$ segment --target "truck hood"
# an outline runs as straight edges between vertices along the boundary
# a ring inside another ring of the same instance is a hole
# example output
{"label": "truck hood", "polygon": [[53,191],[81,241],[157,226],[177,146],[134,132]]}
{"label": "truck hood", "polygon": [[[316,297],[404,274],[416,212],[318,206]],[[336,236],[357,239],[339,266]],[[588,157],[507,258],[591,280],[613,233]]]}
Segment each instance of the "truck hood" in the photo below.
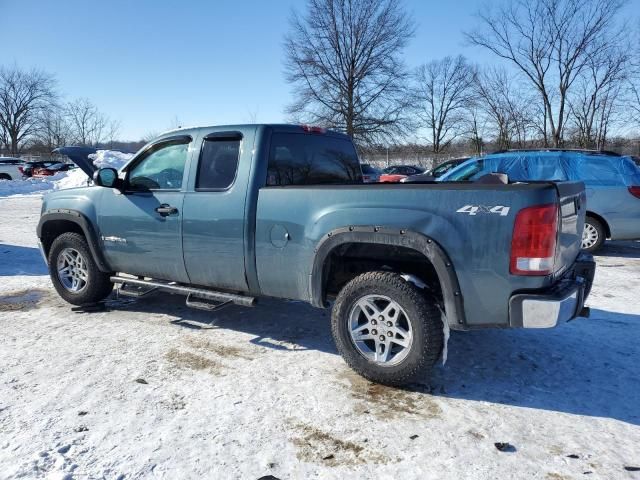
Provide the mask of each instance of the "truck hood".
{"label": "truck hood", "polygon": [[97,149],[90,147],[71,146],[67,147],[61,147],[52,151],[55,153],[65,155],[85,173],[91,178],[93,178],[93,174],[97,169],[93,162],[89,157],[89,155],[97,153]]}

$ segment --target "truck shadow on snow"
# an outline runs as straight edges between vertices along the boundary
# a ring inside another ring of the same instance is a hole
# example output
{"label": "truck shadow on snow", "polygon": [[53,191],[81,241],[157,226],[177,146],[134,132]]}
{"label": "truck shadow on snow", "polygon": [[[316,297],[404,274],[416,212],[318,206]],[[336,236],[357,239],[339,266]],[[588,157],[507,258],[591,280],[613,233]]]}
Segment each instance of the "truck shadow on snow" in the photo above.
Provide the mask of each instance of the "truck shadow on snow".
{"label": "truck shadow on snow", "polygon": [[0,276],[6,276],[21,275],[34,276],[47,275],[48,271],[43,259],[38,248],[27,247],[0,243]]}
{"label": "truck shadow on snow", "polygon": [[640,258],[640,241],[607,241],[594,255],[597,257],[601,257],[634,258]]}
{"label": "truck shadow on snow", "polygon": [[[465,332],[452,332],[448,348],[448,360],[445,366],[436,365],[430,379],[426,378],[406,389],[427,396],[433,395],[598,417],[611,418],[640,426],[640,379],[637,374],[640,346],[636,340],[640,335],[640,315],[616,313],[593,309],[591,319],[579,319],[551,330],[489,330]],[[290,302],[263,298],[256,308],[229,307],[214,313],[195,311],[185,307],[180,296],[160,296],[142,299],[117,308],[152,313],[167,313],[175,318],[170,322],[174,325],[194,329],[222,328],[241,332],[254,336],[249,342],[260,347],[290,351],[292,356],[301,350],[316,350],[337,355],[330,333],[330,310],[317,310],[301,302]]]}
{"label": "truck shadow on snow", "polygon": [[640,379],[637,374],[640,349],[636,340],[640,332],[640,315],[616,313],[593,309],[590,319],[579,319],[550,330],[494,330],[454,333],[449,343],[449,358],[446,366],[435,368],[431,381],[443,385],[446,391],[446,396],[582,415],[615,419],[640,426]]}

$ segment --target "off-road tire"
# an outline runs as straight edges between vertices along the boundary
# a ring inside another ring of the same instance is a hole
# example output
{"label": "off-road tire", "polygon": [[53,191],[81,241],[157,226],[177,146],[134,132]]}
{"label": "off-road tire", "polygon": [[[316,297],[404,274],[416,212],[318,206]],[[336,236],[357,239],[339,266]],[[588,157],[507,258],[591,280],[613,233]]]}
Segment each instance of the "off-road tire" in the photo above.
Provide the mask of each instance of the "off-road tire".
{"label": "off-road tire", "polygon": [[594,253],[602,247],[606,238],[606,232],[602,222],[591,216],[587,216],[585,219],[585,229],[588,225],[594,229],[597,234],[597,239],[594,244],[587,248],[582,247],[586,251],[590,253]]}
{"label": "off-road tire", "polygon": [[[111,292],[113,288],[113,284],[109,280],[111,274],[100,271],[95,262],[85,238],[80,234],[71,232],[67,232],[57,237],[53,242],[49,251],[48,260],[49,271],[52,282],[56,290],[61,297],[68,302],[74,305],[87,305],[96,303],[107,297]],[[60,254],[65,248],[72,248],[79,252],[83,257],[87,266],[87,279],[86,286],[82,291],[75,293],[66,289],[59,279],[57,269],[57,261]]]}
{"label": "off-road tire", "polygon": [[[440,311],[435,302],[413,284],[404,280],[398,273],[379,271],[373,271],[358,276],[345,285],[336,298],[332,311],[332,334],[338,350],[348,365],[360,375],[374,382],[394,386],[410,383],[426,376],[431,368],[440,358],[443,347],[443,325]],[[399,304],[404,310],[413,330],[413,341],[408,354],[399,364],[384,366],[369,360],[358,351],[351,338],[349,330],[349,319],[351,310],[359,299],[370,294],[384,295]]]}

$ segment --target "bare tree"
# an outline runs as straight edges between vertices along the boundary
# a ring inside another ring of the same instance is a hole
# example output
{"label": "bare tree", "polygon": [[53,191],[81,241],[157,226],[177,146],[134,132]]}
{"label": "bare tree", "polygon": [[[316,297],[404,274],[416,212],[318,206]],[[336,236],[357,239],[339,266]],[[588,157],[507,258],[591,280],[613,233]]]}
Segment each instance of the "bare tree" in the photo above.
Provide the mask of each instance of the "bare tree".
{"label": "bare tree", "polygon": [[71,142],[71,128],[65,114],[64,110],[57,105],[52,105],[42,111],[34,134],[35,142],[43,147],[48,151],[66,145]]}
{"label": "bare tree", "polygon": [[425,64],[418,68],[416,74],[416,100],[418,116],[430,133],[430,142],[433,152],[437,153],[443,150],[456,138],[464,132],[464,115],[472,98],[472,88],[474,84],[476,72],[474,67],[468,63],[464,57],[460,56],[454,58],[448,57]]}
{"label": "bare tree", "polygon": [[471,44],[483,47],[511,63],[523,73],[537,91],[543,104],[545,124],[541,129],[545,137],[545,143],[555,146],[561,146],[568,113],[567,102],[571,87],[587,66],[591,57],[602,47],[608,45],[609,38],[619,35],[614,22],[625,0],[515,0],[504,3],[498,9],[490,9],[477,13],[481,27],[466,35]]}
{"label": "bare tree", "polygon": [[408,98],[405,88],[407,77],[400,55],[414,32],[413,23],[401,7],[401,0],[308,0],[306,13],[303,17],[294,12],[290,22],[290,32],[285,38],[286,78],[294,87],[295,100],[286,111],[296,119],[343,130],[357,141],[367,143],[386,140],[391,136],[403,133],[408,125]]}
{"label": "bare tree", "polygon": [[623,86],[627,78],[628,54],[616,45],[603,49],[590,58],[582,76],[577,80],[573,95],[569,97],[569,105],[576,138],[576,142],[580,147],[603,149],[613,119],[612,114],[619,105],[623,91]]}
{"label": "bare tree", "polygon": [[525,146],[532,123],[532,113],[529,105],[531,101],[527,94],[518,87],[519,82],[503,68],[488,68],[478,75],[475,87],[475,94],[488,120],[488,123],[494,127],[497,147],[502,150],[515,146],[520,148]]}
{"label": "bare tree", "polygon": [[10,68],[0,67],[0,128],[3,132],[3,142],[7,144],[11,154],[17,154],[28,137],[34,133],[42,112],[55,102],[57,96],[55,88],[56,84],[53,76],[40,70],[24,71],[15,66]]}
{"label": "bare tree", "polygon": [[483,152],[484,144],[484,140],[481,133],[485,126],[485,123],[482,118],[479,102],[470,102],[468,109],[466,116],[465,114],[467,127],[466,129],[470,144],[475,155],[481,155]]}
{"label": "bare tree", "polygon": [[113,119],[108,121],[106,125],[105,132],[105,138],[108,143],[109,149],[113,149],[118,135],[119,135],[121,127],[121,121]]}
{"label": "bare tree", "polygon": [[66,105],[66,116],[70,125],[72,134],[72,141],[80,145],[87,146],[95,145],[103,140],[109,121],[107,117],[99,111],[97,107],[86,98],[80,98],[71,102]]}

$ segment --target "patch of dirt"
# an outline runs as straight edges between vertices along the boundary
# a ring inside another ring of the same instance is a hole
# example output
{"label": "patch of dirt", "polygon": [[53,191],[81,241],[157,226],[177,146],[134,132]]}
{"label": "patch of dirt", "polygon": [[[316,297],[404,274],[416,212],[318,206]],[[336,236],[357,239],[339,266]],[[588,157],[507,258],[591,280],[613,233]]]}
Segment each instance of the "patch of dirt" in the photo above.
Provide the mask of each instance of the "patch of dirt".
{"label": "patch of dirt", "polygon": [[253,360],[255,357],[250,354],[250,352],[245,349],[233,346],[216,343],[206,338],[204,338],[197,336],[199,337],[187,337],[186,342],[191,346],[197,349],[205,350],[220,357],[229,358],[241,358],[247,360]]}
{"label": "patch of dirt", "polygon": [[411,391],[406,389],[390,387],[370,382],[350,370],[339,374],[339,378],[347,380],[352,397],[360,401],[354,408],[357,414],[372,414],[381,419],[390,420],[412,415],[427,419],[441,418],[442,410],[431,394],[421,392]]}
{"label": "patch of dirt", "polygon": [[547,473],[545,478],[548,480],[570,480],[571,477],[569,477],[556,473],[549,472],[551,473]]}
{"label": "patch of dirt", "polygon": [[564,455],[564,449],[562,446],[558,445],[551,445],[548,449],[549,453],[553,455]]}
{"label": "patch of dirt", "polygon": [[218,374],[224,369],[223,365],[216,361],[208,358],[204,356],[172,348],[166,353],[166,359],[176,366],[182,368],[186,368],[196,370],[206,370],[213,374]]}
{"label": "patch of dirt", "polygon": [[482,439],[486,438],[485,435],[475,430],[468,430],[467,433],[468,434],[478,440],[482,440]]}
{"label": "patch of dirt", "polygon": [[31,290],[17,290],[8,292],[0,296],[0,312],[15,311],[26,311],[36,308],[43,300],[48,293],[45,290],[33,289]]}
{"label": "patch of dirt", "polygon": [[297,423],[293,425],[296,433],[292,440],[293,444],[297,447],[297,460],[319,464],[332,467],[339,466],[346,466],[362,464],[376,464],[389,463],[390,459],[382,454],[374,451],[365,446],[337,438],[330,434],[310,425]]}

